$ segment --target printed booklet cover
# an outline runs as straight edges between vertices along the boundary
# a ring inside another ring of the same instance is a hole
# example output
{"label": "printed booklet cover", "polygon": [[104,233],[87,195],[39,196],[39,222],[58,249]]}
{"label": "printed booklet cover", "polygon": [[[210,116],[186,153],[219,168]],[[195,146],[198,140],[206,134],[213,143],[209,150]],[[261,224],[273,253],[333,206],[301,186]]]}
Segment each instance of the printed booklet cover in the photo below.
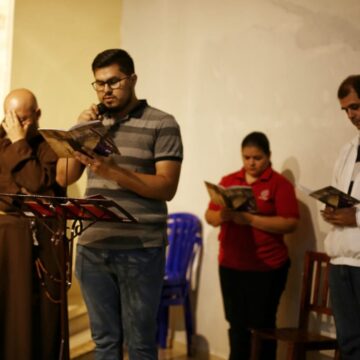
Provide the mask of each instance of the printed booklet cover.
{"label": "printed booklet cover", "polygon": [[93,151],[98,155],[107,156],[113,153],[119,154],[119,150],[115,145],[113,141],[107,134],[107,130],[100,120],[91,121],[76,125],[68,130],[50,129],[44,129],[40,128],[38,131],[44,138],[59,157],[73,157],[75,151],[81,152],[87,155],[91,156],[91,154],[87,153],[86,149]]}
{"label": "printed booklet cover", "polygon": [[232,186],[226,188],[220,185],[218,185],[205,181],[206,187],[212,202],[218,205],[227,207],[235,210],[242,211],[253,212],[253,213],[257,211],[256,203],[252,188],[249,186]]}
{"label": "printed booklet cover", "polygon": [[331,207],[336,208],[342,208],[351,207],[355,205],[360,203],[360,200],[357,199],[351,196],[332,186],[327,186],[318,190],[314,191],[308,189],[302,185],[298,185],[298,188],[310,196],[318,200]]}

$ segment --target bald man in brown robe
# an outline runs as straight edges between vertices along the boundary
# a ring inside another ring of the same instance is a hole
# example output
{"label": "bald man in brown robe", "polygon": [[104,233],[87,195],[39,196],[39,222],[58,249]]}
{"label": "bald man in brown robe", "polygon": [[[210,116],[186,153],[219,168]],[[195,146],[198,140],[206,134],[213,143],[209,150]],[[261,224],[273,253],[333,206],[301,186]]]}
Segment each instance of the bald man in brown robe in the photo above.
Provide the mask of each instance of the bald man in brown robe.
{"label": "bald man in brown robe", "polygon": [[[59,278],[58,250],[50,240],[51,232],[39,223],[32,223],[30,219],[23,218],[10,212],[14,211],[4,203],[0,202],[0,282],[0,360],[59,360],[60,342],[60,306],[58,302],[60,295],[60,285],[54,278]],[[64,195],[64,191],[56,182],[56,167],[57,157],[37,131],[41,111],[33,93],[26,89],[17,89],[10,92],[5,99],[4,104],[5,117],[1,124],[0,135],[0,193],[54,195]],[[38,267],[37,273],[35,261]]]}

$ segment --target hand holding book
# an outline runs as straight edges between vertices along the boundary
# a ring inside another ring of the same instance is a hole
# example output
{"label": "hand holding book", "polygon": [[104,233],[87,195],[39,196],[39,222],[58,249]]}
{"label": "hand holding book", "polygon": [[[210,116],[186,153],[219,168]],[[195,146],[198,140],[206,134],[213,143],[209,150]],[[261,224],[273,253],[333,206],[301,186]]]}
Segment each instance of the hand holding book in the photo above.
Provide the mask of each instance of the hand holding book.
{"label": "hand holding book", "polygon": [[337,209],[329,207],[326,207],[325,209],[321,211],[321,214],[324,220],[332,225],[342,227],[353,227],[357,226],[356,212],[356,208],[354,207],[338,208]]}
{"label": "hand holding book", "polygon": [[239,211],[256,212],[257,210],[256,203],[252,189],[250,186],[232,186],[226,188],[220,185],[216,185],[205,181],[205,185],[207,189],[212,202],[218,205]]}

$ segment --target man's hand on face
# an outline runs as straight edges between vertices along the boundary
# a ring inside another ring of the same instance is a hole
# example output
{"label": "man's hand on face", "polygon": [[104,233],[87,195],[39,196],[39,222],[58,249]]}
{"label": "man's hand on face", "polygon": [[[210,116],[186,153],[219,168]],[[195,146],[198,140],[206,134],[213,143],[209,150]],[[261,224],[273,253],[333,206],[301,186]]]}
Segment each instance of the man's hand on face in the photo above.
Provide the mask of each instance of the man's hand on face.
{"label": "man's hand on face", "polygon": [[7,112],[5,116],[5,118],[2,123],[3,128],[5,131],[9,140],[13,143],[22,139],[26,138],[26,136],[30,123],[26,121],[22,124],[19,119],[14,110],[10,110],[12,111]]}
{"label": "man's hand on face", "polygon": [[93,104],[91,107],[85,110],[79,115],[78,119],[78,123],[81,123],[89,121],[98,119],[99,117],[99,113],[97,105]]}

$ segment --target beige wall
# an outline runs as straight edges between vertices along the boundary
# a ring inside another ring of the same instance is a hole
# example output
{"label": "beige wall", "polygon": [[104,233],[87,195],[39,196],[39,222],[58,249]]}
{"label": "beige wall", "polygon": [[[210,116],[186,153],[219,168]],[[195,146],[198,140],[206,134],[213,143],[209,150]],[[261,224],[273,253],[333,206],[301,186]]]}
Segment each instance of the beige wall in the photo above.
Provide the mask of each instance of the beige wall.
{"label": "beige wall", "polygon": [[[95,93],[90,85],[92,80],[91,65],[92,60],[97,53],[107,48],[119,47],[120,41],[121,0],[78,0],[74,1],[66,0],[57,1],[53,0],[16,0],[15,5],[13,37],[13,54],[11,84],[11,88],[26,87],[34,91],[37,96],[42,111],[41,126],[66,129],[75,123],[78,114],[96,100]],[[83,194],[85,176],[79,183],[70,187],[68,195],[79,196]],[[70,294],[70,302],[79,292],[75,279]]]}
{"label": "beige wall", "polygon": [[[68,0],[57,1],[49,0],[16,0],[15,5],[13,40],[13,52],[11,88],[24,87],[32,89],[36,94],[43,113],[40,126],[66,129],[74,124],[79,113],[93,102],[97,102],[94,90],[89,86],[92,80],[91,63],[97,53],[107,48],[119,47],[120,42],[121,0],[78,0],[74,1]],[[70,187],[70,194],[81,195],[84,187],[84,178],[77,184]]]}
{"label": "beige wall", "polygon": [[51,127],[67,128],[74,123],[79,112],[97,100],[95,94],[89,83],[92,81],[91,66],[91,61],[97,53],[106,48],[119,47],[120,39],[121,0],[108,0],[104,1],[94,0],[63,0],[59,1],[49,0],[16,0],[15,7],[15,20],[14,27],[12,75],[11,84],[12,88],[21,87],[28,87],[34,91],[43,110],[42,127]]}

